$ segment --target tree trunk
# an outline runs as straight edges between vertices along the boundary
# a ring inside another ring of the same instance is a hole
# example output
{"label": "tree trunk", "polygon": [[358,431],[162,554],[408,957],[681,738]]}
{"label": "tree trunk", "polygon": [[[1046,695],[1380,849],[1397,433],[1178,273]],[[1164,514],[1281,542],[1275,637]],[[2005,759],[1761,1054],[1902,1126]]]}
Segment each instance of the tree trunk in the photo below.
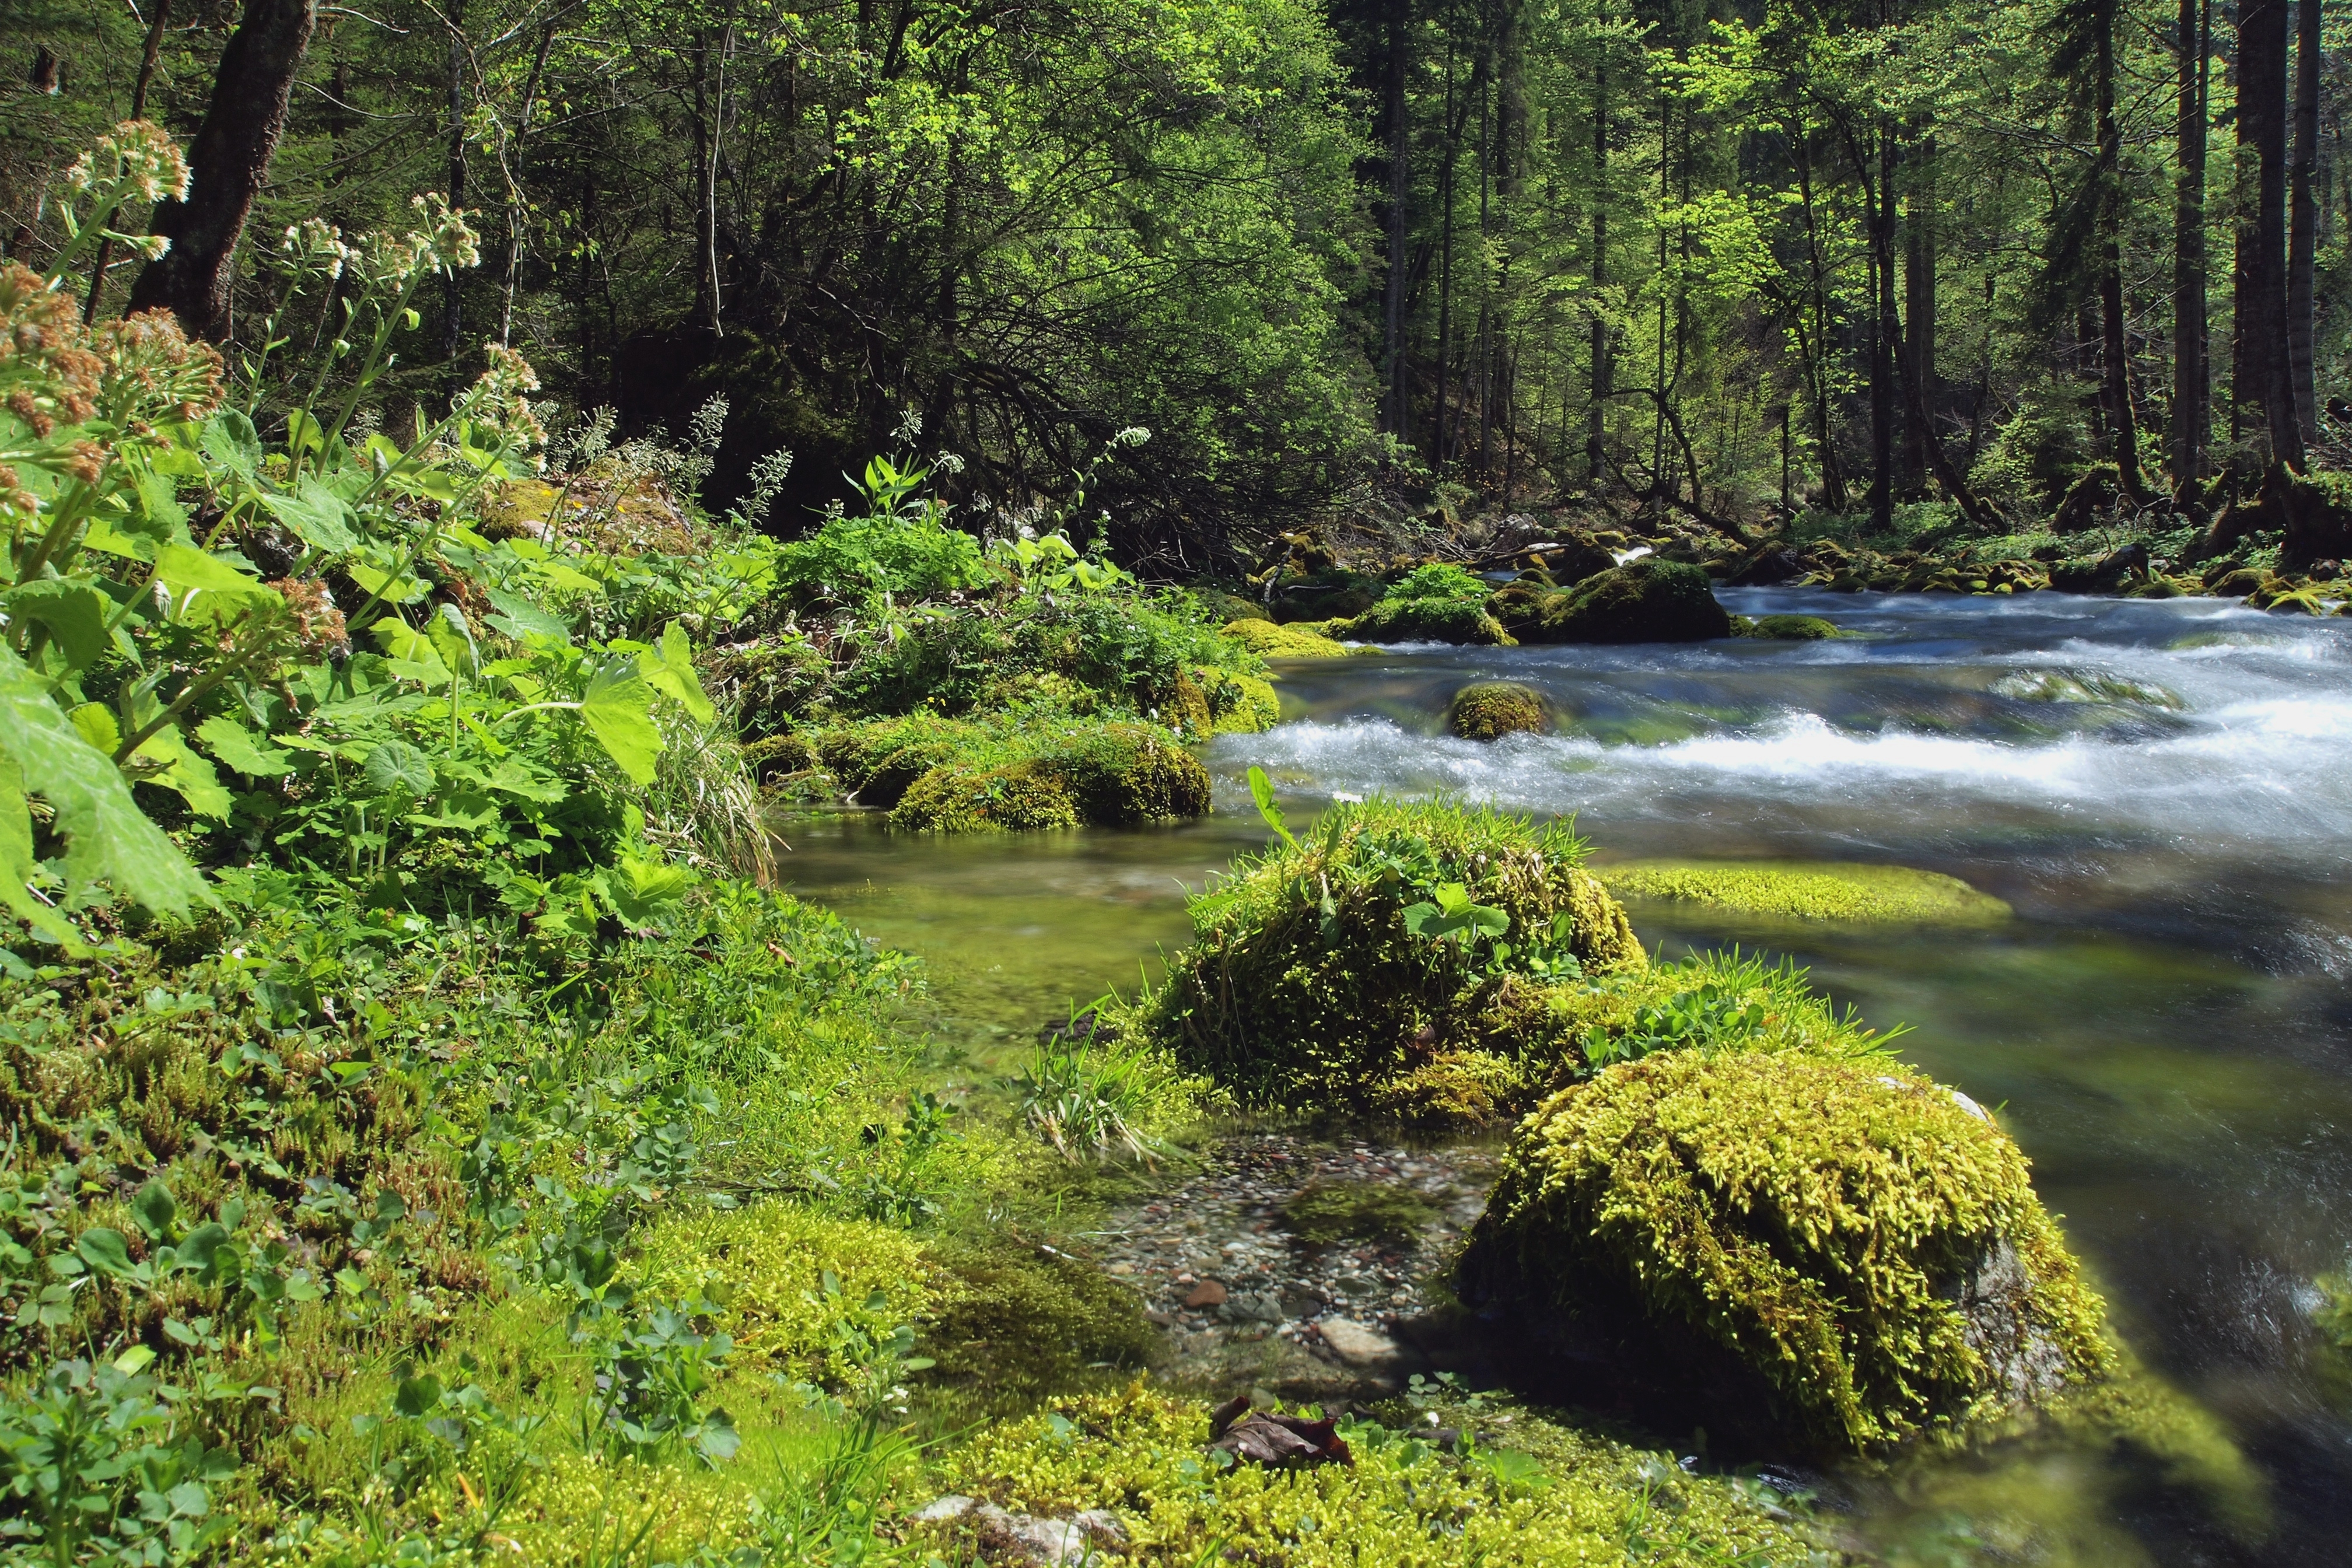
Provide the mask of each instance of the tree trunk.
{"label": "tree trunk", "polygon": [[1593,167],[1591,277],[1594,305],[1591,325],[1589,389],[1586,443],[1586,474],[1588,485],[1599,486],[1604,475],[1605,401],[1612,395],[1611,329],[1601,303],[1608,278],[1607,224],[1608,191],[1607,181],[1609,126],[1607,60],[1603,58],[1596,63],[1593,126]]}
{"label": "tree trunk", "polygon": [[1440,310],[1437,357],[1438,375],[1432,465],[1442,471],[1449,455],[1454,256],[1455,216],[1455,172],[1458,155],[1460,127],[1454,106],[1455,85],[1453,44],[1449,38],[1446,74],[1446,145],[1440,184],[1440,202],[1443,224]]}
{"label": "tree trunk", "polygon": [[1408,232],[1407,211],[1410,127],[1407,100],[1407,41],[1411,0],[1391,0],[1388,33],[1386,112],[1389,150],[1388,248],[1383,342],[1388,428],[1400,443],[1407,440],[1407,377],[1403,337]]}
{"label": "tree trunk", "polygon": [[[1936,348],[1937,314],[1935,144],[1933,137],[1925,138],[1915,147],[1906,206],[1904,274],[1905,295],[1904,373],[1906,385],[1930,415],[1937,396]],[[1927,470],[1934,466],[1927,444],[1934,438],[1929,426],[1915,423],[1906,450],[1904,477],[1906,487],[1916,492],[1924,490]]]}
{"label": "tree trunk", "polygon": [[[452,209],[462,209],[466,194],[464,84],[467,56],[463,36],[463,8],[460,0],[451,0],[447,11],[446,77],[447,142],[446,146],[448,200]],[[460,352],[462,333],[462,294],[456,268],[444,269],[442,351],[446,395],[454,402],[458,388],[457,363]]]}
{"label": "tree trunk", "polygon": [[1883,531],[1892,527],[1894,450],[1896,400],[1895,348],[1896,300],[1894,275],[1895,137],[1892,122],[1882,121],[1877,130],[1878,153],[1876,190],[1865,189],[1865,199],[1871,202],[1871,278],[1874,288],[1874,305],[1870,332],[1870,389],[1873,473],[1869,495],[1871,528]]}
{"label": "tree trunk", "polygon": [[311,0],[248,0],[242,20],[224,50],[206,114],[190,149],[191,184],[188,200],[158,203],[150,227],[173,242],[165,256],[143,268],[131,294],[131,309],[168,308],[193,336],[219,342],[231,335],[235,251],[283,129],[290,91],[315,24]]}
{"label": "tree trunk", "polygon": [[2185,502],[2203,478],[2203,457],[2210,426],[2204,364],[2208,348],[2207,256],[2204,202],[2207,126],[2206,78],[2211,0],[2179,0],[2177,38],[2178,90],[2173,317],[2174,353],[2170,453],[2174,495]]}
{"label": "tree trunk", "polygon": [[2318,440],[2315,349],[2315,271],[2319,217],[2315,189],[2318,168],[2323,0],[2298,0],[2294,141],[2291,175],[2287,299],[2287,344],[2291,378],[2301,438],[2305,445]]}
{"label": "tree trunk", "polygon": [[2123,201],[2120,131],[2116,112],[2114,34],[2115,5],[2100,5],[2095,17],[2095,110],[2098,140],[2095,210],[2098,230],[2101,352],[2105,393],[2121,489],[2137,501],[2146,498],[2138,461],[2137,421],[2130,393],[2127,336],[2122,279],[2121,231]]}
{"label": "tree trunk", "polygon": [[[2286,274],[2286,120],[2287,34],[2285,0],[2242,0],[2238,16],[2239,125],[2242,204],[2237,268],[2238,317],[2233,363],[2233,402],[2243,424],[2253,424],[2252,411],[2260,410],[2259,429],[2268,445],[2266,466],[2284,463],[2301,470],[2304,453],[2289,366]],[[2250,201],[2247,197],[2244,164],[2250,157],[2255,164]]]}

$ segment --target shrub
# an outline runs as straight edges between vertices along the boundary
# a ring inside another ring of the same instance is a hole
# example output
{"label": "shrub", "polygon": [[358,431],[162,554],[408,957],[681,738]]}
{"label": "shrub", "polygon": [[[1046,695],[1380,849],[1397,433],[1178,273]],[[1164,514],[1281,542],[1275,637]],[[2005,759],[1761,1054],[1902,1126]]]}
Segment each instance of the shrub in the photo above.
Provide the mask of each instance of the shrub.
{"label": "shrub", "polygon": [[1329,812],[1310,837],[1238,862],[1225,881],[1191,903],[1195,942],[1178,959],[1167,985],[1145,1004],[1144,1026],[1175,1048],[1181,1060],[1255,1100],[1292,1104],[1362,1105],[1377,1082],[1409,1068],[1454,1026],[1464,997],[1483,976],[1607,971],[1643,958],[1621,910],[1580,867],[1584,847],[1563,826],[1542,827],[1487,810],[1377,801]]}
{"label": "shrub", "polygon": [[1541,733],[1549,726],[1547,705],[1541,692],[1526,686],[1505,681],[1473,684],[1457,691],[1450,701],[1445,724],[1450,733],[1465,740],[1490,742],[1507,734],[1522,732]]}
{"label": "shrub", "polygon": [[1491,590],[1489,584],[1455,563],[1431,562],[1417,568],[1389,587],[1382,598],[1391,601],[1437,600],[1483,600]]}
{"label": "shrub", "polygon": [[1882,1063],[1843,1063],[1799,1054],[1675,1052],[1622,1065],[1555,1096],[1521,1127],[1461,1268],[1466,1288],[1481,1299],[1508,1300],[1551,1325],[1640,1340],[1654,1366],[1696,1368],[1728,1360],[1760,1378],[1774,1400],[1811,1439],[1829,1448],[1866,1449],[1925,1432],[1951,1432],[2103,1375],[2111,1363],[2098,1302],[2032,1193],[2024,1155],[1983,1114],[1933,1082]]}

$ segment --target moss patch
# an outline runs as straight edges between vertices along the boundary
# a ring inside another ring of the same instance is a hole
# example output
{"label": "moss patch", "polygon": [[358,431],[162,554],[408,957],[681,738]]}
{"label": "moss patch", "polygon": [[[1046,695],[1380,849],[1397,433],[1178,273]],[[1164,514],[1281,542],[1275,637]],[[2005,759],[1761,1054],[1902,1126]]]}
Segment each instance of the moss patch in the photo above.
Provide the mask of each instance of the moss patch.
{"label": "moss patch", "polygon": [[1294,1235],[1319,1245],[1347,1239],[1402,1240],[1416,1236],[1437,1217],[1434,1206],[1420,1194],[1391,1184],[1355,1182],[1315,1183],[1294,1194],[1280,1208],[1284,1224]]}
{"label": "moss patch", "polygon": [[1781,614],[1751,618],[1741,617],[1745,624],[1736,628],[1740,635],[1760,639],[1789,640],[1827,640],[1853,636],[1826,619],[1804,615]]}
{"label": "moss patch", "polygon": [[1329,637],[1303,625],[1281,625],[1263,620],[1235,620],[1223,626],[1223,635],[1264,659],[1346,658],[1351,651]]}
{"label": "moss patch", "polygon": [[1474,646],[1511,646],[1516,640],[1479,601],[1451,598],[1384,599],[1346,625],[1341,635],[1362,641],[1434,641]]}
{"label": "moss patch", "polygon": [[1884,1063],[1849,1063],[1797,1054],[1681,1051],[1622,1064],[1554,1097],[1521,1127],[1462,1268],[1471,1294],[1514,1300],[1537,1319],[1639,1323],[1654,1357],[1689,1366],[1694,1352],[1723,1352],[1760,1378],[1785,1415],[1822,1447],[1860,1451],[1927,1432],[1952,1432],[2104,1375],[2112,1364],[2103,1310],[2032,1191],[2025,1157],[1998,1128],[1933,1082]]}
{"label": "moss patch", "polygon": [[1151,723],[958,721],[919,714],[842,726],[821,736],[818,752],[839,783],[860,804],[890,808],[893,827],[921,832],[1021,831],[1090,826],[1124,826],[1198,817],[1211,809],[1211,782],[1204,767],[1166,728]]}
{"label": "moss patch", "polygon": [[1280,703],[1271,682],[1259,677],[1229,670],[1202,668],[1192,672],[1202,691],[1209,712],[1208,731],[1212,733],[1255,733],[1270,730],[1280,721]]}
{"label": "moss patch", "polygon": [[1446,722],[1449,732],[1465,740],[1490,742],[1510,733],[1541,733],[1549,726],[1547,706],[1541,693],[1527,686],[1505,681],[1473,684],[1457,691],[1449,704]]}
{"label": "moss patch", "polygon": [[2008,904],[1944,874],[1900,867],[1816,862],[1714,862],[1656,860],[1621,863],[1596,868],[1595,874],[1612,894],[1626,900],[1698,905],[1712,910],[1773,920],[1853,922],[1988,925],[2006,921],[2012,913]]}
{"label": "moss patch", "polygon": [[929,1255],[939,1271],[931,1313],[919,1337],[925,1352],[937,1360],[941,1377],[974,1384],[991,1397],[1030,1399],[1071,1389],[1099,1367],[1142,1368],[1155,1357],[1160,1342],[1136,1291],[1088,1264],[1005,1238],[982,1242],[943,1241],[932,1244]]}
{"label": "moss patch", "polygon": [[[1732,1479],[1686,1476],[1667,1458],[1587,1436],[1522,1412],[1480,1433],[1479,1454],[1443,1455],[1411,1432],[1351,1422],[1344,1428],[1356,1462],[1287,1472],[1249,1465],[1223,1471],[1203,1460],[1209,1406],[1169,1398],[1139,1384],[1124,1391],[1064,1401],[1024,1420],[987,1431],[953,1459],[952,1488],[1015,1510],[1063,1515],[1097,1506],[1118,1510],[1139,1563],[1190,1563],[1226,1560],[1306,1568],[1359,1568],[1365,1564],[1484,1563],[1493,1568],[1573,1563],[1811,1562],[1815,1550],[1801,1527],[1759,1489]],[[1673,1552],[1660,1557],[1654,1549],[1659,1519],[1671,1519]]]}
{"label": "moss patch", "polygon": [[1617,644],[1700,641],[1731,635],[1731,618],[1713,595],[1710,579],[1699,566],[1649,557],[1602,572],[1567,591],[1546,596],[1528,610],[1513,610],[1515,629],[1520,640],[1528,642]]}

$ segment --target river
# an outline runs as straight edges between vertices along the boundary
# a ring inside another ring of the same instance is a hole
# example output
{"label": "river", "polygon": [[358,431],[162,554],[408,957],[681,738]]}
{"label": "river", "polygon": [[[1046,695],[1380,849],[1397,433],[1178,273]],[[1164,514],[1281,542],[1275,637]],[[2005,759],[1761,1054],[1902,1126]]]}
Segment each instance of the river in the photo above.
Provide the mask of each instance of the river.
{"label": "river", "polygon": [[[1928,1474],[1857,1498],[1857,1532],[1894,1562],[2342,1563],[2352,1549],[2352,1424],[2324,1397],[2311,1281],[2352,1252],[2352,621],[2277,616],[2209,601],[2118,601],[2044,594],[2006,598],[1744,590],[1720,595],[1735,612],[1821,614],[1858,637],[1812,643],[1729,641],[1679,647],[1410,648],[1282,667],[1283,725],[1212,746],[1219,815],[1186,829],[915,842],[848,817],[796,824],[791,880],[875,936],[934,962],[941,1041],[981,1080],[1016,1059],[1047,1012],[1157,975],[1157,955],[1184,942],[1183,889],[1264,840],[1242,777],[1264,766],[1295,819],[1350,795],[1443,793],[1575,821],[1600,859],[1655,855],[1886,862],[1948,872],[2012,904],[2013,922],[1968,933],[1766,928],[1637,909],[1636,928],[1654,950],[1737,943],[1790,955],[1873,1025],[1909,1024],[1904,1055],[1990,1106],[2034,1160],[2037,1186],[2111,1300],[2121,1331],[2146,1360],[2221,1417],[2269,1479],[2273,1522],[2258,1544],[2210,1525],[2142,1478],[2038,1463],[2032,1475]],[[1484,678],[1538,685],[1561,716],[1558,732],[1482,745],[1446,738],[1441,718],[1454,689]]]}

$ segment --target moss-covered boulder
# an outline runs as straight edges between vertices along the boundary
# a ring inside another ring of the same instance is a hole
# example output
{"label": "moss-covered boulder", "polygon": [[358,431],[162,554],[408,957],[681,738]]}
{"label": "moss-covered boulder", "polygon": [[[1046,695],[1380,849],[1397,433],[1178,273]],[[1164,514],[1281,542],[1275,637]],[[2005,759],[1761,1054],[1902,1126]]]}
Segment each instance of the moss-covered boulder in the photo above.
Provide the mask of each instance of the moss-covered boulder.
{"label": "moss-covered boulder", "polygon": [[1390,642],[1434,641],[1470,646],[1511,646],[1515,639],[1478,599],[1433,598],[1384,599],[1348,623],[1341,634],[1355,640]]}
{"label": "moss-covered boulder", "polygon": [[1461,739],[1490,742],[1510,733],[1542,733],[1549,726],[1548,707],[1541,693],[1531,687],[1511,682],[1482,682],[1462,688],[1450,701],[1446,721],[1447,731]]}
{"label": "moss-covered boulder", "polygon": [[1602,572],[1570,589],[1547,598],[1532,619],[1520,619],[1515,635],[1523,642],[1618,644],[1701,641],[1731,635],[1731,616],[1715,598],[1707,574],[1698,566],[1649,557]]}
{"label": "moss-covered boulder", "polygon": [[1791,614],[1780,614],[1750,618],[1743,617],[1736,628],[1738,635],[1760,639],[1802,641],[1835,639],[1851,635],[1843,631],[1833,623],[1821,617]]}
{"label": "moss-covered boulder", "polygon": [[2026,1157],[1981,1110],[1933,1082],[1879,1059],[1839,1060],[1806,1053],[1682,1050],[1622,1063],[1556,1095],[1522,1123],[1459,1270],[1465,1297],[1510,1313],[1583,1377],[1687,1402],[1716,1433],[1797,1436],[1823,1451],[1868,1451],[1928,1434],[1951,1434],[2104,1377],[2113,1363],[2102,1308],[2032,1191]]}
{"label": "moss-covered boulder", "polygon": [[1168,983],[1143,1005],[1136,1025],[1171,1048],[1189,1070],[1208,1072],[1245,1098],[1260,1103],[1375,1109],[1384,1081],[1424,1066],[1468,1023],[1497,976],[1601,975],[1645,962],[1622,910],[1580,866],[1584,847],[1566,830],[1486,810],[1378,800],[1333,809],[1306,839],[1237,863],[1227,879],[1191,904],[1195,942],[1176,959]]}
{"label": "moss-covered boulder", "polygon": [[1203,765],[1165,731],[1149,724],[1109,724],[1052,740],[1030,755],[992,763],[988,752],[936,765],[908,785],[889,816],[893,827],[921,832],[1028,831],[1089,825],[1131,826],[1198,817],[1211,808],[1211,781]]}
{"label": "moss-covered boulder", "polygon": [[1595,875],[1620,899],[1696,906],[1713,911],[1780,921],[1971,925],[2000,924],[2011,917],[2008,904],[1944,874],[1900,867],[1840,863],[1642,860],[1597,867]]}
{"label": "moss-covered boulder", "polygon": [[1279,625],[1265,620],[1235,620],[1223,626],[1223,634],[1265,659],[1346,658],[1351,650],[1317,627],[1301,625]]}
{"label": "moss-covered boulder", "polygon": [[1202,667],[1191,672],[1203,695],[1209,717],[1209,733],[1257,733],[1272,729],[1280,720],[1280,704],[1272,684],[1263,678],[1231,670]]}

